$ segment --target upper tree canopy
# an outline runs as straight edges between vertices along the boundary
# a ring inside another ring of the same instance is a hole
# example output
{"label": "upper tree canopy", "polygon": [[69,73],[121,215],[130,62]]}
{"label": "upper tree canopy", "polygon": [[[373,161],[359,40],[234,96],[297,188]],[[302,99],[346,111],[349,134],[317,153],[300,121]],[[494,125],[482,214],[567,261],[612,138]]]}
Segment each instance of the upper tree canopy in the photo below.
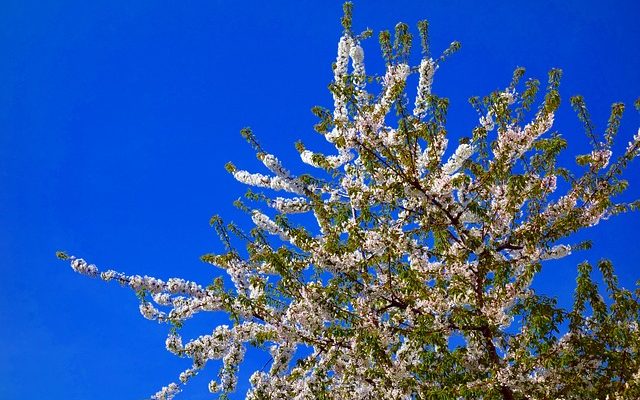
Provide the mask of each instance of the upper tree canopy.
{"label": "upper tree canopy", "polygon": [[[317,174],[294,176],[258,143],[250,129],[241,131],[270,173],[252,173],[227,164],[236,180],[264,190],[250,192],[236,205],[250,215],[256,227],[248,232],[215,216],[211,221],[228,250],[223,254],[202,256],[203,260],[226,270],[235,286],[227,291],[220,276],[208,287],[174,278],[167,281],[112,271],[102,272],[82,259],[65,256],[77,272],[119,282],[139,292],[143,316],[174,325],[165,345],[170,352],[193,359],[193,366],[154,397],[170,398],[211,360],[223,360],[219,379],[211,381],[210,390],[223,396],[236,388],[238,368],[248,344],[263,347],[271,353],[271,363],[252,375],[248,399],[631,399],[640,397],[640,288],[633,292],[619,287],[609,261],[599,263],[609,299],[605,301],[591,277],[591,265],[580,264],[573,309],[561,310],[552,298],[534,292],[529,285],[545,262],[589,247],[589,242],[567,243],[572,233],[639,206],[613,201],[627,187],[620,174],[640,151],[640,129],[622,154],[613,155],[612,146],[625,106],[615,103],[605,132],[593,129],[583,98],[575,97],[570,100],[584,126],[593,151],[576,157],[577,167],[569,169],[555,162],[567,143],[553,128],[561,71],[552,69],[540,96],[540,83],[533,78],[523,82],[524,68],[516,69],[510,86],[470,102],[478,113],[478,124],[455,144],[449,144],[446,127],[448,101],[430,92],[435,73],[445,59],[460,47],[455,41],[440,57],[430,54],[427,22],[418,23],[419,38],[414,38],[404,23],[378,36],[387,68],[382,76],[366,74],[362,42],[373,32],[353,33],[350,3],[346,3],[332,85],[333,109],[313,108],[319,120],[315,128],[336,148],[332,154],[318,153],[297,144],[302,162],[317,168]],[[235,322],[184,343],[179,333],[182,323],[197,312],[226,310]],[[423,58],[417,66],[407,64],[412,45],[419,41]],[[405,89],[409,75],[418,75],[417,96],[410,98]],[[314,215],[318,227],[294,222],[299,213]],[[247,249],[236,249],[240,239]]]}

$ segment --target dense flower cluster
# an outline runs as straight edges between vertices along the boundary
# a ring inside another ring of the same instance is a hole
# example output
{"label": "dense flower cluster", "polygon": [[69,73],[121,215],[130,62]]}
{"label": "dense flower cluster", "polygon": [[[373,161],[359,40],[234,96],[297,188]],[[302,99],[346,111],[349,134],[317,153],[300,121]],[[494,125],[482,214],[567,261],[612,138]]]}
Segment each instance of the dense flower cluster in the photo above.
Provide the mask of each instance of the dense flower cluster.
{"label": "dense flower cluster", "polygon": [[[570,176],[566,191],[558,193],[558,180],[568,174],[554,163],[566,142],[551,130],[558,105],[559,71],[551,71],[546,96],[530,123],[524,123],[536,91],[515,91],[522,72],[517,70],[512,85],[475,103],[481,116],[478,126],[446,157],[449,146],[445,127],[446,101],[431,93],[432,80],[443,57],[435,60],[426,54],[416,69],[406,62],[411,40],[405,25],[398,24],[393,46],[387,32],[380,35],[386,66],[379,93],[368,93],[361,39],[367,35],[353,35],[348,4],[334,68],[333,111],[320,112],[317,128],[335,148],[338,155],[327,155],[300,148],[301,161],[319,169],[317,179],[292,175],[276,157],[259,149],[258,157],[271,174],[253,173],[228,166],[236,180],[256,188],[287,192],[296,197],[247,194],[251,200],[264,201],[271,211],[244,206],[256,227],[251,233],[238,235],[247,241],[248,256],[241,256],[228,239],[238,228],[229,229],[217,220],[212,222],[230,249],[226,254],[203,256],[204,260],[228,271],[235,291],[227,292],[221,279],[207,288],[179,279],[164,280],[110,271],[103,272],[81,259],[70,257],[74,271],[126,285],[140,294],[142,316],[178,326],[198,312],[224,310],[234,316],[235,326],[218,326],[212,333],[184,342],[177,329],[167,337],[166,350],[193,361],[193,365],[153,398],[171,399],[209,360],[221,361],[220,380],[210,381],[210,392],[228,393],[236,389],[238,369],[249,343],[262,347],[271,356],[271,367],[253,373],[247,399],[404,399],[427,398],[488,399],[537,399],[632,398],[640,395],[640,344],[638,295],[618,288],[609,263],[599,265],[614,303],[606,305],[590,277],[591,266],[581,264],[573,311],[558,309],[553,300],[535,293],[529,286],[545,260],[559,259],[587,245],[562,243],[574,232],[638,205],[613,203],[612,196],[623,190],[619,178],[624,166],[640,153],[640,131],[629,144],[625,153],[613,164],[610,140],[596,143],[586,162],[591,166],[581,177]],[[417,72],[418,84],[413,111],[407,109],[406,79]],[[317,222],[317,229],[294,224],[293,214],[311,214]],[[570,322],[566,334],[558,335],[564,321]],[[258,148],[255,138],[246,130],[246,138]],[[425,23],[420,30],[426,44]],[[455,42],[445,55],[457,49]]]}

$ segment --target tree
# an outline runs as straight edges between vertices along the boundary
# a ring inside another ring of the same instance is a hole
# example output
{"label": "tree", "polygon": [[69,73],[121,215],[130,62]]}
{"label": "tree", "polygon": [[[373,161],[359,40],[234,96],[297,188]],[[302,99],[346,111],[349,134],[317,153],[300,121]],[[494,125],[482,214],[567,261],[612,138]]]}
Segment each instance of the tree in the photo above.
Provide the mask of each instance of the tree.
{"label": "tree", "polygon": [[[366,75],[361,41],[373,35],[369,30],[357,35],[351,29],[351,4],[346,2],[332,85],[334,109],[313,108],[320,122],[314,127],[335,147],[335,154],[316,153],[296,144],[303,162],[319,169],[317,175],[293,176],[275,156],[266,152],[249,129],[241,131],[271,175],[246,172],[229,163],[226,168],[239,181],[266,191],[249,191],[236,205],[250,215],[255,227],[248,233],[216,216],[210,221],[226,247],[226,253],[203,255],[202,260],[226,270],[234,285],[228,289],[220,276],[207,287],[177,278],[165,281],[151,277],[103,271],[82,259],[60,253],[76,272],[129,286],[139,295],[142,316],[173,326],[165,345],[171,353],[192,359],[193,367],[181,373],[179,379],[154,395],[158,399],[171,398],[211,360],[222,360],[220,379],[210,382],[209,389],[223,398],[235,389],[237,370],[249,343],[270,352],[270,367],[253,373],[248,399],[631,399],[640,397],[640,286],[633,292],[619,286],[610,261],[598,263],[609,299],[604,300],[587,263],[579,264],[573,309],[564,311],[552,298],[535,292],[529,287],[545,261],[589,248],[589,243],[563,244],[574,232],[597,224],[603,219],[638,208],[640,202],[620,203],[613,200],[628,186],[620,175],[640,151],[640,129],[615,161],[611,149],[625,106],[614,103],[606,131],[595,132],[582,97],[571,99],[594,150],[576,157],[578,173],[556,164],[567,143],[558,133],[550,133],[558,106],[561,71],[551,70],[543,99],[534,111],[540,83],[532,78],[523,83],[524,69],[518,67],[508,88],[470,102],[479,114],[479,123],[446,160],[448,101],[431,93],[431,83],[440,64],[460,47],[456,41],[437,59],[430,56],[427,21],[418,23],[423,58],[417,67],[407,65],[413,39],[406,24],[397,24],[394,36],[385,31],[378,36],[387,68],[383,76]],[[235,323],[216,327],[213,332],[183,343],[179,328],[195,313],[225,310]],[[410,74],[419,75],[416,99],[410,103],[405,84]],[[294,214],[314,215],[317,227],[298,223]],[[377,96],[366,88],[380,86]]]}

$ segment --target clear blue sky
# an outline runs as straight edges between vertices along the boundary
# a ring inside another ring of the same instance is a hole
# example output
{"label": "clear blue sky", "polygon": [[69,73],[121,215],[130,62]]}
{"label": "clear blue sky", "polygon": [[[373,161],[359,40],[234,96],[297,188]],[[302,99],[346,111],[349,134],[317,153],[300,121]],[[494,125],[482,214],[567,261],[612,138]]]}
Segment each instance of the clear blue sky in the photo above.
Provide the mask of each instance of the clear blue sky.
{"label": "clear blue sky", "polygon": [[[341,1],[236,2],[232,1],[55,1],[5,0],[0,2],[0,289],[0,399],[142,399],[173,379],[189,364],[163,349],[168,327],[141,318],[132,291],[77,275],[53,255],[60,248],[104,267],[165,278],[177,275],[207,283],[220,272],[198,261],[201,254],[221,249],[207,221],[214,212],[232,220],[247,221],[230,203],[246,191],[222,167],[230,159],[239,167],[258,168],[253,153],[237,133],[243,126],[252,126],[266,147],[300,171],[293,144],[298,138],[319,146],[320,140],[312,130],[314,119],[309,110],[313,105],[332,105],[327,86],[340,32]],[[567,102],[571,94],[584,94],[598,128],[604,127],[611,102],[623,100],[629,107],[618,139],[621,150],[640,124],[640,119],[631,105],[640,92],[640,26],[638,1],[397,1],[356,1],[355,28],[391,29],[399,20],[413,25],[424,17],[431,22],[432,48],[439,53],[454,39],[462,41],[463,49],[438,70],[433,91],[451,99],[450,137],[469,133],[476,117],[466,99],[507,85],[515,66],[526,66],[529,74],[544,81],[550,67],[563,68],[562,105],[555,127],[569,138],[572,152],[586,150],[587,141]],[[638,213],[610,220],[579,236],[593,238],[595,249],[547,264],[535,287],[569,304],[577,262],[611,257],[627,287],[639,278]],[[213,365],[189,385],[183,399],[209,398],[205,384],[218,369]],[[210,331],[223,318],[206,314],[186,325],[186,338]],[[640,162],[634,163],[626,175],[631,184],[625,199],[640,198]],[[241,391],[252,369],[263,365],[268,356],[252,353],[241,371]],[[380,65],[375,39],[366,44],[368,71]]]}

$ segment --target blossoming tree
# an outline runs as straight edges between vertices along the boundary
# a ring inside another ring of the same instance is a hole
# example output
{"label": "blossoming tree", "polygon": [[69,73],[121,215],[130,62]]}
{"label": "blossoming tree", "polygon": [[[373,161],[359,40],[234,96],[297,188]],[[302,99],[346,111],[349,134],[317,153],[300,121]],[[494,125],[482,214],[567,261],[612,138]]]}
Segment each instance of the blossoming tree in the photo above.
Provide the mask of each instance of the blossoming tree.
{"label": "blossoming tree", "polygon": [[[640,203],[617,203],[612,199],[627,187],[620,177],[626,166],[640,153],[640,130],[617,158],[611,149],[625,106],[615,103],[605,132],[593,130],[583,99],[574,96],[570,101],[584,125],[594,150],[576,158],[579,167],[571,170],[556,165],[557,156],[567,145],[561,135],[550,132],[559,103],[560,70],[551,70],[543,99],[536,101],[540,82],[531,79],[521,84],[524,69],[517,69],[509,87],[471,102],[479,114],[479,124],[453,148],[451,157],[443,157],[448,147],[446,123],[448,101],[431,93],[431,84],[438,66],[460,46],[455,42],[438,59],[430,56],[426,21],[418,24],[423,57],[418,66],[407,65],[413,38],[405,24],[397,24],[394,37],[385,31],[379,37],[386,65],[384,76],[367,75],[360,41],[372,36],[370,30],[356,36],[351,26],[351,4],[346,4],[332,85],[333,111],[316,107],[317,129],[336,149],[331,155],[314,152],[298,144],[301,161],[318,169],[317,175],[294,176],[259,144],[249,129],[242,132],[270,174],[252,173],[226,165],[237,180],[265,192],[248,191],[247,201],[236,204],[250,215],[256,227],[247,233],[215,216],[211,221],[228,251],[201,257],[205,261],[226,270],[235,286],[230,290],[219,276],[207,287],[177,278],[165,280],[100,269],[82,259],[60,253],[76,272],[129,286],[138,293],[143,317],[172,325],[165,347],[177,356],[190,358],[194,364],[153,398],[171,398],[211,360],[223,360],[219,376],[208,388],[223,398],[236,388],[238,369],[249,343],[271,353],[271,365],[253,373],[247,399],[571,399],[640,398],[640,294],[619,287],[609,261],[598,263],[609,299],[605,301],[592,278],[592,265],[579,264],[573,309],[565,310],[529,287],[545,261],[590,247],[588,243],[566,244],[571,234],[611,216],[637,208]],[[234,322],[233,326],[221,325],[197,338],[184,341],[178,328],[196,313],[225,310]],[[408,76],[418,74],[417,94],[412,102],[405,90]],[[295,223],[293,213],[314,215],[317,227]],[[237,249],[239,240],[246,243],[246,250]]]}

